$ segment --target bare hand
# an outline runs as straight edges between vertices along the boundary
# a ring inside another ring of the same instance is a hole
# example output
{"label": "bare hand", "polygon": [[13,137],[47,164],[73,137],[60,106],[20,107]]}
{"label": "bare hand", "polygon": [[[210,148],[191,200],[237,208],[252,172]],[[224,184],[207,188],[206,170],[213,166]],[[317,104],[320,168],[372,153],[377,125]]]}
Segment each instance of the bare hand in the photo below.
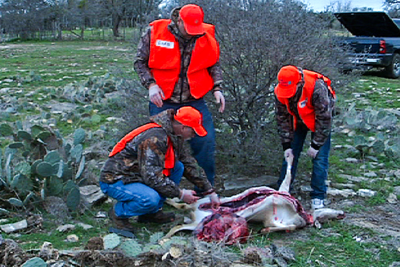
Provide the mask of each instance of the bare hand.
{"label": "bare hand", "polygon": [[310,146],[310,147],[307,152],[307,155],[312,158],[314,159],[317,155],[319,151],[320,150],[317,150]]}
{"label": "bare hand", "polygon": [[284,152],[284,157],[286,161],[289,165],[293,165],[292,164],[294,158],[293,151],[290,147],[288,150],[287,148]]}
{"label": "bare hand", "polygon": [[216,100],[217,105],[218,104],[220,103],[221,105],[219,109],[219,112],[222,113],[224,112],[225,106],[225,99],[221,91],[214,91],[214,93],[213,93]]}
{"label": "bare hand", "polygon": [[211,194],[210,193],[209,198],[211,202],[211,205],[212,209],[217,210],[220,206],[220,200],[217,194],[215,192]]}
{"label": "bare hand", "polygon": [[195,202],[200,198],[194,195],[197,193],[193,190],[182,189],[181,192],[180,200],[181,200],[188,204],[191,204]]}
{"label": "bare hand", "polygon": [[164,100],[165,96],[162,90],[157,84],[154,83],[150,85],[149,90],[149,97],[150,101],[156,105],[158,107],[162,107],[163,103],[163,98]]}

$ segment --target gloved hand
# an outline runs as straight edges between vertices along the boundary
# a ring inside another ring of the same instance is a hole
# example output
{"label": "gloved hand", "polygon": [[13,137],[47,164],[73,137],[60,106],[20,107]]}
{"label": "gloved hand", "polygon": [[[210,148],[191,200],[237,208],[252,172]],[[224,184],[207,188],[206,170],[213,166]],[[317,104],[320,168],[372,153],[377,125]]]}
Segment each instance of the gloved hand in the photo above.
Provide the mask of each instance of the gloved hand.
{"label": "gloved hand", "polygon": [[191,204],[195,202],[200,198],[194,195],[197,193],[193,190],[182,189],[181,191],[180,200],[188,204]]}
{"label": "gloved hand", "polygon": [[307,152],[307,155],[314,159],[317,155],[319,151],[320,150],[317,150],[310,146],[310,147]]}
{"label": "gloved hand", "polygon": [[215,192],[214,192],[209,195],[210,202],[211,200],[211,205],[212,209],[216,210],[217,209],[219,208],[220,204],[220,200],[218,196]]}
{"label": "gloved hand", "polygon": [[163,103],[163,98],[164,100],[165,96],[162,90],[157,84],[153,83],[149,88],[149,97],[150,101],[156,105],[158,107],[162,107]]}
{"label": "gloved hand", "polygon": [[284,153],[284,157],[286,161],[289,165],[293,165],[292,164],[294,158],[293,151],[291,148],[289,148],[285,150]]}
{"label": "gloved hand", "polygon": [[222,113],[224,111],[225,107],[225,99],[221,91],[216,91],[213,93],[216,100],[217,105],[219,102],[221,105],[219,109],[219,112]]}

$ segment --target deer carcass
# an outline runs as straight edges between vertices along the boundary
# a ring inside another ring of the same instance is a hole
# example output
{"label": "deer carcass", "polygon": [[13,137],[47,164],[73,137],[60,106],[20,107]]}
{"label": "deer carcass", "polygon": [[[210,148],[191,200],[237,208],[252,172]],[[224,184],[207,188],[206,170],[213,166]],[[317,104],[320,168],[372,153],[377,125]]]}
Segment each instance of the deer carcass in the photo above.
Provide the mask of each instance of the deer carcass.
{"label": "deer carcass", "polygon": [[164,238],[169,238],[177,232],[183,230],[195,230],[198,225],[208,216],[216,213],[225,214],[233,213],[251,222],[257,222],[262,223],[265,227],[261,232],[269,232],[286,230],[289,231],[304,227],[313,224],[315,220],[318,220],[318,216],[323,215],[324,219],[339,219],[344,218],[344,212],[330,209],[320,209],[312,213],[306,212],[299,201],[289,194],[289,190],[291,179],[291,164],[288,164],[286,176],[278,191],[268,187],[258,187],[250,188],[239,194],[229,197],[220,198],[221,204],[218,210],[213,210],[208,197],[203,198],[190,205],[175,202],[167,199],[167,203],[179,209],[187,209],[191,210],[191,223],[176,226],[171,229]]}

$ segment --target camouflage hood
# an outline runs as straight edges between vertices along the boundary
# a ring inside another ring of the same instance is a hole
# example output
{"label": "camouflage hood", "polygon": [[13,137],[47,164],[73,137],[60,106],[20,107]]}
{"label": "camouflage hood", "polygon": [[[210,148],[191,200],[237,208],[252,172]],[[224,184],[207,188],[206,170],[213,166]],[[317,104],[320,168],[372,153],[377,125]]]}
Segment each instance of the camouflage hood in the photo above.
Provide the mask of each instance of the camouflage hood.
{"label": "camouflage hood", "polygon": [[175,112],[173,109],[169,109],[164,111],[163,111],[155,115],[150,117],[150,121],[154,122],[161,126],[166,132],[168,136],[172,137],[176,136],[173,130],[172,123]]}
{"label": "camouflage hood", "polygon": [[171,18],[172,22],[177,23],[179,16],[180,8],[181,10],[182,6],[178,7],[177,7],[172,10],[170,16],[170,20]]}

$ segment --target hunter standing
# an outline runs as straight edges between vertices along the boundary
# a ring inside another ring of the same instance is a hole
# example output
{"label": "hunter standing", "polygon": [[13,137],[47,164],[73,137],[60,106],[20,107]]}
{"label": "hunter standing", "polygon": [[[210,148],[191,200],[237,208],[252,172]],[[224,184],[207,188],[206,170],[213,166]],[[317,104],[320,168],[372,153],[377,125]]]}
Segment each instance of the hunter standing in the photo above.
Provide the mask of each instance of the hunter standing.
{"label": "hunter standing", "polygon": [[331,131],[333,114],[333,110],[335,102],[335,93],[331,86],[331,81],[326,77],[319,73],[303,69],[295,66],[290,65],[282,67],[278,74],[278,84],[275,88],[276,102],[276,119],[285,157],[278,182],[278,186],[281,184],[285,176],[287,164],[286,159],[294,156],[293,166],[291,170],[292,174],[292,183],[295,177],[299,158],[308,132],[311,131],[311,143],[306,154],[312,158],[313,167],[311,181],[311,186],[312,190],[310,194],[312,200],[311,205],[313,209],[324,208],[327,189],[326,182],[328,174],[330,146],[331,146]]}

